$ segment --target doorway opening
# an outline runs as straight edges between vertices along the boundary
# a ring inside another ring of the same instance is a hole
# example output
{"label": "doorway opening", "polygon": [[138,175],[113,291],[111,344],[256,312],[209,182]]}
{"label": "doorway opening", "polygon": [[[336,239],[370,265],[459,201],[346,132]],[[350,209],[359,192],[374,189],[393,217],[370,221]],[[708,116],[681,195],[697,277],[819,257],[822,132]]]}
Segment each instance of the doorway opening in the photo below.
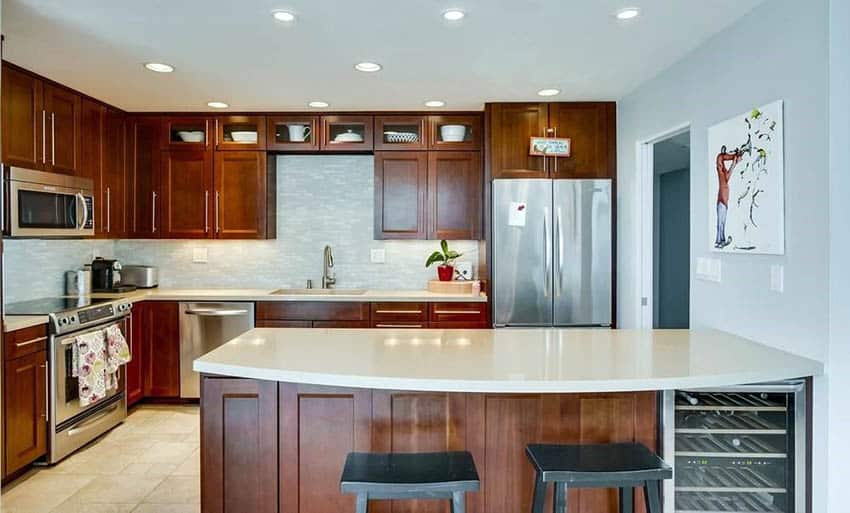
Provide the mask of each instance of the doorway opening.
{"label": "doorway opening", "polygon": [[690,131],[685,131],[654,143],[653,148],[653,278],[652,327],[658,329],[683,329],[689,327],[690,251]]}

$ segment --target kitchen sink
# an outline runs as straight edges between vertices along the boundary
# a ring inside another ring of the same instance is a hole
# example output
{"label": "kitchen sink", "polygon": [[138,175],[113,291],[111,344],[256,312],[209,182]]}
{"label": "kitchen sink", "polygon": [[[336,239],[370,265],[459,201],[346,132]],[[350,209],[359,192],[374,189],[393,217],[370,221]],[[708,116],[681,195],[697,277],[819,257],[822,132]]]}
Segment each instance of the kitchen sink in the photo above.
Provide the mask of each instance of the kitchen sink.
{"label": "kitchen sink", "polygon": [[292,288],[293,289],[284,288],[271,292],[272,295],[294,295],[317,296],[329,296],[362,295],[366,293],[366,289],[310,289],[304,288],[300,289]]}

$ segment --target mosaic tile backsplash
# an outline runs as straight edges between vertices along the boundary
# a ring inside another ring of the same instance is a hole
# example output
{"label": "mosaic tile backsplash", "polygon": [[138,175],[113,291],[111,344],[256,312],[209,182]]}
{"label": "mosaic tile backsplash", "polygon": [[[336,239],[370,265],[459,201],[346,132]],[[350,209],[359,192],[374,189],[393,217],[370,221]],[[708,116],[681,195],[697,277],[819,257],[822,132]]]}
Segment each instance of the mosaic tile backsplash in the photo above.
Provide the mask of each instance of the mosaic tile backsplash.
{"label": "mosaic tile backsplash", "polygon": [[[323,246],[331,244],[334,254],[338,288],[421,289],[437,272],[423,267],[427,255],[438,247],[438,241],[373,241],[373,156],[305,156],[280,156],[277,161],[278,219],[277,239],[266,241],[163,241],[159,240],[85,241],[11,240],[5,244],[5,301],[12,302],[58,294],[64,290],[64,270],[78,267],[91,260],[94,251],[104,256],[117,256],[123,263],[155,265],[160,268],[160,287],[191,287],[258,288],[303,287],[309,278],[317,288],[321,283]],[[465,254],[461,261],[469,261],[477,268],[479,243],[475,241],[453,241],[452,245]],[[384,249],[385,264],[370,262],[370,249]],[[193,255],[197,247],[207,251],[207,263],[193,263]]]}

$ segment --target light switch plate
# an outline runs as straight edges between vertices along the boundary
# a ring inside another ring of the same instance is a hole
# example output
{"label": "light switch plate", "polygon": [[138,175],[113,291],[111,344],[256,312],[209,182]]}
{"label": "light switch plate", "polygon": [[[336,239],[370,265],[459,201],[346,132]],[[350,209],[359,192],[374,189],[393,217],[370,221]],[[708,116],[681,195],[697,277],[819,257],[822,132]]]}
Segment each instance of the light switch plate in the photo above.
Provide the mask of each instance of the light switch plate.
{"label": "light switch plate", "polygon": [[770,290],[775,292],[782,293],[784,292],[784,265],[779,264],[771,265],[770,272]]}
{"label": "light switch plate", "polygon": [[697,258],[696,278],[706,281],[721,282],[721,263],[720,259],[701,257]]}
{"label": "light switch plate", "polygon": [[208,263],[208,249],[205,247],[199,247],[197,248],[193,248],[193,263]]}
{"label": "light switch plate", "polygon": [[385,249],[370,249],[370,258],[372,263],[385,263]]}

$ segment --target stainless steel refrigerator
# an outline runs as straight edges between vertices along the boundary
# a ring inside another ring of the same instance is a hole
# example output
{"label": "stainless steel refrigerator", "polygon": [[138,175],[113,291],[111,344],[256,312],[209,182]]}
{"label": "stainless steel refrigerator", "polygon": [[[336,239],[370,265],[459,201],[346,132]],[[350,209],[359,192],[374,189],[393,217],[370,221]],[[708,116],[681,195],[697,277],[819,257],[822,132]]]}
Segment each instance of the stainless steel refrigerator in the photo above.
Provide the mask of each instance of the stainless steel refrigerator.
{"label": "stainless steel refrigerator", "polygon": [[559,180],[531,179],[495,179],[493,183],[493,317],[495,327],[530,326],[610,326],[612,322],[612,219],[611,179],[581,179]]}

